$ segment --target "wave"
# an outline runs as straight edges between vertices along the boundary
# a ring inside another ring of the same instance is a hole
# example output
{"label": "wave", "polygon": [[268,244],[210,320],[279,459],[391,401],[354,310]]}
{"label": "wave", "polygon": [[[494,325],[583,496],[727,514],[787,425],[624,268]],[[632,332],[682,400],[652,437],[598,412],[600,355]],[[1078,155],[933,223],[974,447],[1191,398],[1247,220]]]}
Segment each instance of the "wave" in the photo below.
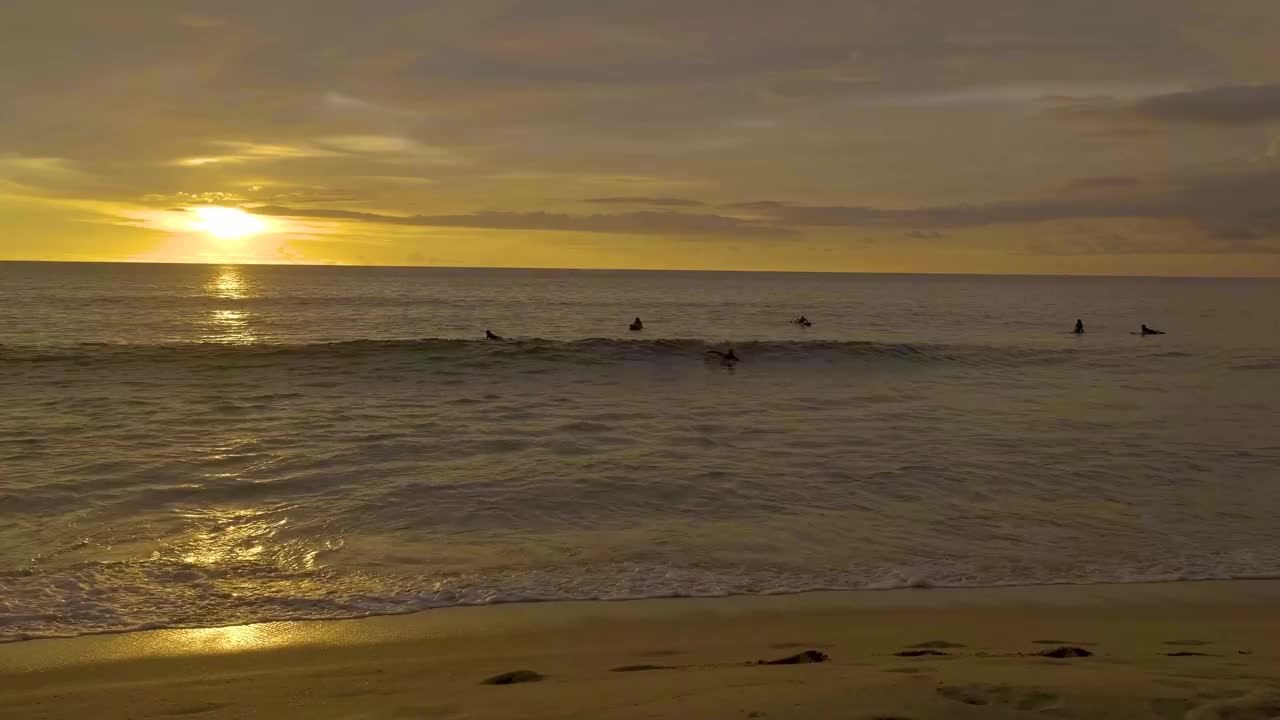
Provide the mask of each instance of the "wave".
{"label": "wave", "polygon": [[589,365],[671,360],[709,357],[708,351],[722,351],[732,346],[743,363],[803,361],[888,361],[922,363],[1013,364],[1055,364],[1090,355],[1092,351],[1075,348],[1051,348],[873,342],[869,341],[758,341],[730,342],[683,338],[638,340],[607,338],[591,338],[565,341],[536,338],[501,341],[437,338],[397,340],[367,339],[322,343],[298,344],[268,343],[236,344],[196,342],[161,344],[91,343],[56,346],[0,346],[0,363],[60,363],[137,362],[178,363],[195,360],[235,363],[262,360],[334,360],[388,358],[491,363],[541,362]]}
{"label": "wave", "polygon": [[[643,573],[627,572],[627,579],[592,587],[569,577],[534,577],[541,581],[510,586],[453,586],[447,581],[393,583],[386,587],[367,586],[368,576],[356,587],[335,572],[322,571],[313,578],[278,572],[251,579],[223,569],[213,571],[181,563],[143,568],[130,563],[90,563],[47,577],[20,572],[0,572],[0,589],[25,591],[27,598],[40,598],[39,606],[20,609],[0,601],[0,643],[165,629],[209,628],[270,622],[336,620],[408,614],[442,608],[571,601],[617,602],[654,599],[781,595],[821,592],[871,592],[918,589],[961,589],[1071,585],[1096,585],[1278,579],[1280,574],[1273,569],[1242,566],[1148,568],[1142,571],[1079,571],[1059,575],[979,576],[918,568],[882,572],[869,577],[853,574],[813,575],[773,572],[736,576],[719,573],[694,576],[659,567]],[[219,592],[221,582],[236,580],[236,593]],[[125,577],[104,577],[100,571],[125,568]],[[635,576],[653,578],[653,582],[634,583]]]}

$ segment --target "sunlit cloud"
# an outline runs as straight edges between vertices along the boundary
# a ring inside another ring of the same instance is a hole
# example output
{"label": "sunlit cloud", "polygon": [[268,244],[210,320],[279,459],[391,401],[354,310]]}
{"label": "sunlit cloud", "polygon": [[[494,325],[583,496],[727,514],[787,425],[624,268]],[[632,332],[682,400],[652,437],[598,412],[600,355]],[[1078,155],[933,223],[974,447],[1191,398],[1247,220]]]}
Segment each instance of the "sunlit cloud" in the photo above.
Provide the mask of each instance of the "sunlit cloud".
{"label": "sunlit cloud", "polygon": [[452,215],[419,215],[405,216],[341,210],[296,208],[276,206],[255,207],[250,212],[271,216],[306,218],[324,218],[354,222],[430,227],[480,228],[510,230],[531,230],[620,234],[712,235],[750,237],[785,237],[794,234],[791,230],[776,225],[721,215],[655,211],[645,211],[610,214],[578,215],[563,213],[492,211]]}
{"label": "sunlit cloud", "polygon": [[706,205],[703,202],[685,198],[663,197],[600,197],[585,199],[581,202],[596,204],[611,205],[630,205],[676,207],[696,207]]}
{"label": "sunlit cloud", "polygon": [[463,158],[448,149],[429,146],[412,139],[389,135],[348,135],[318,138],[314,142],[316,146],[331,151],[353,155],[378,156],[383,159],[399,163],[418,163],[448,165],[455,165],[464,162]]}
{"label": "sunlit cloud", "polygon": [[230,164],[304,158],[331,157],[339,154],[323,148],[306,145],[261,144],[242,141],[216,141],[209,144],[224,151],[218,154],[192,156],[178,159],[173,163],[180,166],[197,167],[218,164]]}
{"label": "sunlit cloud", "polygon": [[173,164],[188,167],[193,167],[287,160],[360,156],[372,157],[384,162],[402,164],[456,165],[465,162],[457,153],[444,148],[429,146],[412,139],[390,135],[346,135],[314,138],[294,145],[266,144],[236,141],[221,141],[210,144],[225,151],[217,154],[196,155],[180,158]]}
{"label": "sunlit cloud", "polygon": [[340,93],[331,91],[326,93],[323,98],[323,104],[328,108],[341,111],[370,112],[383,110],[379,106],[361,99]]}
{"label": "sunlit cloud", "polygon": [[10,191],[27,192],[39,192],[46,187],[79,180],[80,172],[69,159],[56,157],[27,156],[15,153],[2,153],[0,157],[0,190],[7,186]]}

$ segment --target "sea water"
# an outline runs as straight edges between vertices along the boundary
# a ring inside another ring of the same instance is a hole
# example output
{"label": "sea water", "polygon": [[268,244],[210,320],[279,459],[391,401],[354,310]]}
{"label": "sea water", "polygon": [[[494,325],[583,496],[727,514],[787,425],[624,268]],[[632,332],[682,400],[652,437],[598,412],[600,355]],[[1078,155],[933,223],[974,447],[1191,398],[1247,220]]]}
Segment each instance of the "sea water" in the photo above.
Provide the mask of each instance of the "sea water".
{"label": "sea water", "polygon": [[[1263,280],[0,263],[0,641],[123,630],[397,613],[451,605],[563,599],[614,599],[851,589],[1268,577],[1280,574],[1280,283]],[[728,366],[706,351],[733,347],[742,361]],[[1131,334],[1143,323],[1168,332],[1151,338]],[[483,341],[486,328],[508,341]],[[813,327],[788,322],[803,313]]]}

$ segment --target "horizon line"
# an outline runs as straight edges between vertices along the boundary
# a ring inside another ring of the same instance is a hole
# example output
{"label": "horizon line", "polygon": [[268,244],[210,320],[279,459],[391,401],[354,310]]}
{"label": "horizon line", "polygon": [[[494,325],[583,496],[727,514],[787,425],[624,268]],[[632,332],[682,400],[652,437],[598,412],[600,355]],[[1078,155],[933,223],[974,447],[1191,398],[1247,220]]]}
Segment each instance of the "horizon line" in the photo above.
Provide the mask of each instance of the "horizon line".
{"label": "horizon line", "polygon": [[998,277],[1074,277],[1099,278],[1188,279],[1243,280],[1280,280],[1280,275],[1153,275],[1074,273],[958,272],[847,270],[762,270],[740,269],[648,268],[598,268],[547,266],[501,266],[358,264],[316,263],[279,263],[123,260],[58,260],[0,259],[0,263],[117,265],[279,267],[465,270],[480,270],[614,272],[746,273],[852,275],[900,275]]}

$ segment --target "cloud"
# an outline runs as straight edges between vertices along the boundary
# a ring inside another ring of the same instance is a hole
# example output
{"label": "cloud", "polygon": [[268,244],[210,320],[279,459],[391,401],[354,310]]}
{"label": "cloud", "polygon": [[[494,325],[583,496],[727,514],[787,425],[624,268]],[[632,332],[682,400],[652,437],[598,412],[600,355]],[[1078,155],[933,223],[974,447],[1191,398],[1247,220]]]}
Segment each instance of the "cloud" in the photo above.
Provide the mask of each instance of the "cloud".
{"label": "cloud", "polygon": [[1141,184],[1142,181],[1138,178],[1127,176],[1098,176],[1096,177],[1078,178],[1069,182],[1067,186],[1068,190],[1100,191],[1132,188]]}
{"label": "cloud", "polygon": [[399,136],[370,134],[368,135],[349,135],[324,137],[313,140],[312,144],[324,149],[355,156],[371,156],[386,161],[397,163],[418,163],[442,165],[456,165],[464,163],[464,159],[449,149],[430,146],[413,139]]}
{"label": "cloud", "polygon": [[355,97],[336,92],[331,91],[326,93],[323,98],[323,103],[325,107],[333,110],[359,112],[374,112],[382,109],[377,105],[360,99]]}
{"label": "cloud", "polygon": [[1111,132],[1121,134],[1140,134],[1151,131],[1150,126],[1192,126],[1230,128],[1280,123],[1280,83],[1272,84],[1219,86],[1194,90],[1154,94],[1134,99],[1123,99],[1111,94],[1087,96],[1056,96],[1048,99],[1050,113],[1085,120],[1098,121],[1112,125]]}
{"label": "cloud", "polygon": [[759,210],[779,210],[790,206],[788,204],[778,201],[762,200],[760,201],[754,201],[733,203],[724,205],[724,207],[732,209]]}
{"label": "cloud", "polygon": [[16,153],[0,153],[0,183],[8,183],[25,188],[34,189],[44,185],[78,179],[80,174],[78,169],[68,159],[57,157],[38,157],[26,156]]}
{"label": "cloud", "polygon": [[946,237],[944,234],[936,231],[931,231],[913,230],[906,233],[907,238],[922,240],[928,240],[941,239]]}
{"label": "cloud", "polygon": [[882,226],[886,227],[915,226],[943,228],[961,228],[1003,224],[1036,222],[1081,217],[1125,217],[1151,214],[1153,207],[1136,208],[1132,204],[1103,200],[1044,199],[1024,201],[1009,201],[975,204],[927,206],[899,209],[852,206],[818,206],[786,205],[773,211],[773,218],[785,224],[816,226]]}
{"label": "cloud", "polygon": [[1067,228],[1062,237],[1035,236],[1026,238],[1023,244],[1024,249],[1036,255],[1055,256],[1080,256],[1199,255],[1210,253],[1223,254],[1280,255],[1280,243],[1268,242],[1266,234],[1258,233],[1227,234],[1211,236],[1208,240],[1193,233],[1170,232],[1168,228],[1144,227],[1139,223],[1112,227],[1100,226],[1086,222],[1078,222]]}
{"label": "cloud", "polygon": [[688,199],[669,197],[602,197],[585,199],[581,201],[585,203],[612,205],[633,205],[679,207],[696,207],[707,205],[700,201]]}
{"label": "cloud", "polygon": [[[1181,221],[1197,226],[1211,239],[1256,245],[1258,241],[1280,237],[1280,162],[1266,162],[1229,168],[1143,179],[1117,176],[1087,178],[1068,184],[1068,191],[1083,189],[1096,192],[1063,194],[1041,198],[986,203],[892,208],[802,205],[768,201],[735,205],[764,211],[770,220],[784,226],[871,227],[908,227],[920,230],[958,229],[1045,222],[1132,218]],[[1133,192],[1097,192],[1129,189]]]}
{"label": "cloud", "polygon": [[213,153],[184,157],[174,161],[175,165],[188,167],[321,158],[358,158],[393,164],[459,165],[465,162],[459,155],[445,148],[433,147],[412,139],[393,135],[365,134],[316,137],[289,144],[260,143],[248,141],[214,141],[207,144],[216,149]]}
{"label": "cloud", "polygon": [[784,237],[794,233],[790,230],[773,225],[718,215],[652,211],[611,214],[574,215],[564,213],[491,211],[449,215],[397,215],[330,209],[313,209],[268,205],[245,210],[252,213],[274,216],[323,219],[408,226],[473,228],[482,229],[555,231],[621,234],[700,235],[756,237]]}
{"label": "cloud", "polygon": [[340,154],[332,150],[310,146],[304,143],[296,144],[268,144],[245,141],[214,141],[208,144],[218,149],[216,153],[181,158],[173,163],[180,166],[193,167],[218,164],[233,164],[257,161],[273,161],[277,160],[336,156]]}
{"label": "cloud", "polygon": [[144,195],[140,200],[150,205],[201,205],[205,204],[226,205],[235,205],[247,203],[272,204],[298,204],[344,202],[349,202],[358,199],[350,193],[319,187],[266,187],[255,185],[238,192],[215,191],[195,192],[181,191],[169,194],[155,193]]}
{"label": "cloud", "polygon": [[1164,123],[1181,123],[1229,127],[1280,122],[1280,83],[1273,84],[1224,86],[1153,96],[1140,101],[1133,106],[1133,111],[1140,116]]}

